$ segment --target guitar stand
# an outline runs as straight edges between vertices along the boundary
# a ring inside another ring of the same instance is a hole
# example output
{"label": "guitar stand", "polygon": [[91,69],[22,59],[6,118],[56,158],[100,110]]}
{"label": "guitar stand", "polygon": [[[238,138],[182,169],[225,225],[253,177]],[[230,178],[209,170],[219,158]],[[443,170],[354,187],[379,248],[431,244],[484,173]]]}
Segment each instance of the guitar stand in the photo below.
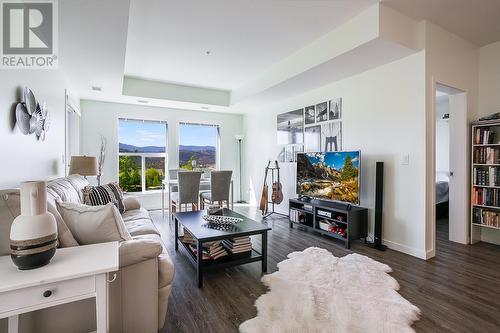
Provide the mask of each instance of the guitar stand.
{"label": "guitar stand", "polygon": [[[262,217],[262,219],[265,219],[273,214],[282,215],[280,216],[288,217],[288,215],[278,212],[275,211],[275,203],[272,201],[268,201],[267,203],[271,205],[271,211],[265,213]],[[275,181],[275,171],[276,173],[279,169],[279,167],[266,167],[266,169],[271,171],[271,186]]]}

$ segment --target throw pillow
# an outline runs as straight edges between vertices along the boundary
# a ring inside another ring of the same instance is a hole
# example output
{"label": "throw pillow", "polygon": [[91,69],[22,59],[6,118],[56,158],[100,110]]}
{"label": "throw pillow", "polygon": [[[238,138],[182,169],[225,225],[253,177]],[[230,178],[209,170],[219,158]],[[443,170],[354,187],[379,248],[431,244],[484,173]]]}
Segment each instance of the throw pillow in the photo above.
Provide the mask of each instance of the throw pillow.
{"label": "throw pillow", "polygon": [[103,206],[91,206],[73,203],[65,203],[57,200],[57,208],[66,224],[77,241],[81,245],[91,244],[114,241],[122,241],[132,239],[124,224],[122,217],[113,203],[109,203]]}
{"label": "throw pillow", "polygon": [[83,188],[83,197],[85,205],[95,206],[99,206],[104,205],[111,202],[114,203],[120,212],[121,213],[125,213],[125,207],[123,203],[123,193],[121,189],[118,184],[114,183],[109,183],[109,184],[98,186],[87,186]]}
{"label": "throw pillow", "polygon": [[124,197],[123,202],[126,211],[141,209],[141,205],[139,201],[136,197],[130,196],[126,197]]}

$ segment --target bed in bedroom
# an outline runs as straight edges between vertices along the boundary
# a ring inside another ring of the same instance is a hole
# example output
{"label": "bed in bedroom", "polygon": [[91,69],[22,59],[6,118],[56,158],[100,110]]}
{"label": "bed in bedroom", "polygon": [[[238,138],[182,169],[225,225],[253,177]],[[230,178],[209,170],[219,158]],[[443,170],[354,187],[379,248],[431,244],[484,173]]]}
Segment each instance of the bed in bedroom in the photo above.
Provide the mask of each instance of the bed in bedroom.
{"label": "bed in bedroom", "polygon": [[436,218],[448,217],[449,197],[449,173],[447,172],[438,171],[436,174],[436,190],[435,188],[436,194]]}

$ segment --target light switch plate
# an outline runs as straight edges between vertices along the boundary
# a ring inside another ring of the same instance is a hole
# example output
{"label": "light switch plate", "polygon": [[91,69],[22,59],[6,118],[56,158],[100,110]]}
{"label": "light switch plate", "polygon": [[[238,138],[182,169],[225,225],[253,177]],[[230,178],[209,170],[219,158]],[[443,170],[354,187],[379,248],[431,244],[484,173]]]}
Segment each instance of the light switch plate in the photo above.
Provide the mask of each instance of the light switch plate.
{"label": "light switch plate", "polygon": [[401,160],[401,165],[409,165],[409,155],[408,153],[404,153],[403,155],[402,153]]}

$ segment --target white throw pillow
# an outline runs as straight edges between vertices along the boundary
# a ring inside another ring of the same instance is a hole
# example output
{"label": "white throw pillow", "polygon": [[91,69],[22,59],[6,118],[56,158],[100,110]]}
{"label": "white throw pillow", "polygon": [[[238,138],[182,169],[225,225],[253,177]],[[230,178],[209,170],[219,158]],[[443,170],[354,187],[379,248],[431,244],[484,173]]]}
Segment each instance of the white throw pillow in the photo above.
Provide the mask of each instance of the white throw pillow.
{"label": "white throw pillow", "polygon": [[114,241],[132,240],[132,239],[124,224],[123,220],[115,205],[112,202],[102,206],[90,206],[74,203],[67,203],[57,200],[57,208],[63,219],[73,235],[79,244],[83,245]]}

